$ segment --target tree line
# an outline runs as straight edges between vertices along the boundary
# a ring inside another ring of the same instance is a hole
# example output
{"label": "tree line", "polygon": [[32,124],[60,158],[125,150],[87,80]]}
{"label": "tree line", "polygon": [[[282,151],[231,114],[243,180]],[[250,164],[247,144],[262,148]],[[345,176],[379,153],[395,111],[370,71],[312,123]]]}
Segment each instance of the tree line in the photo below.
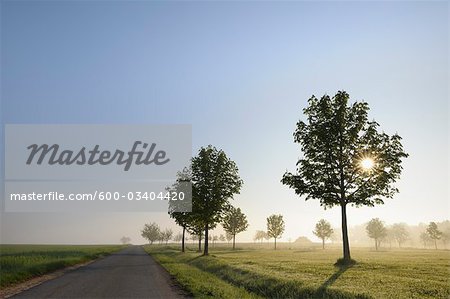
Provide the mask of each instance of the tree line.
{"label": "tree line", "polygon": [[[399,248],[408,240],[410,239],[410,233],[406,224],[402,223],[397,223],[387,226],[378,218],[374,218],[367,223],[366,228],[367,235],[374,240],[375,248],[377,251],[382,242],[388,243],[391,245],[392,241],[396,242]],[[430,222],[422,232],[421,232],[419,237],[424,246],[427,247],[430,243],[434,244],[434,248],[438,250],[438,241],[441,239],[445,247],[448,241],[450,241],[450,228],[448,225],[445,231],[440,230],[436,222]]]}
{"label": "tree line", "polygon": [[[313,96],[308,100],[308,106],[302,110],[307,119],[298,121],[293,135],[294,143],[300,144],[301,158],[295,163],[296,171],[286,172],[281,179],[281,183],[293,189],[296,194],[308,200],[316,200],[325,208],[339,206],[341,210],[341,227],[343,250],[343,257],[338,263],[348,264],[354,262],[351,258],[347,225],[347,206],[373,206],[377,204],[383,204],[385,199],[392,198],[398,191],[394,184],[400,177],[402,170],[402,160],[408,156],[403,149],[399,134],[389,135],[379,129],[380,125],[368,117],[369,105],[364,101],[349,103],[350,97],[345,91],[339,91],[332,97],[325,95],[320,98]],[[248,227],[245,216],[238,215],[241,211],[231,205],[232,198],[241,191],[243,182],[239,176],[237,165],[224,152],[210,145],[201,148],[188,167],[179,173],[177,181],[172,187],[175,191],[182,182],[190,182],[192,186],[192,213],[177,212],[176,202],[170,202],[169,214],[182,229],[182,251],[184,251],[184,243],[186,231],[196,235],[203,235],[204,245],[203,254],[207,256],[209,245],[209,231],[220,223],[234,236]],[[283,233],[284,223],[278,214],[268,220],[267,234],[276,241]],[[237,222],[231,224],[230,219]]]}

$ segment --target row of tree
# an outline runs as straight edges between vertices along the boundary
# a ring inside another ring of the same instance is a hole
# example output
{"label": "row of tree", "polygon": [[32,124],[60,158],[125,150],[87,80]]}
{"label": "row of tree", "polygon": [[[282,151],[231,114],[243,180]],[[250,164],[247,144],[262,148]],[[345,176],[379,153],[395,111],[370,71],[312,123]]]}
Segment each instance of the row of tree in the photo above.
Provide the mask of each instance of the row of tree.
{"label": "row of tree", "polygon": [[[378,218],[374,218],[367,223],[366,228],[367,234],[370,238],[374,239],[375,244],[375,248],[377,251],[382,241],[383,242],[389,242],[396,241],[400,248],[404,242],[408,240],[410,236],[406,224],[401,223],[397,223],[390,226],[385,226],[384,222]],[[438,229],[438,225],[434,222],[430,222],[424,231],[420,234],[420,238],[424,245],[426,247],[429,242],[433,242],[436,250],[437,248],[437,241],[442,239],[444,241],[444,245],[447,240],[450,240],[450,232],[444,232]]]}
{"label": "row of tree", "polygon": [[[351,259],[347,226],[347,206],[372,206],[383,203],[385,198],[392,198],[398,191],[394,184],[400,177],[402,170],[402,160],[408,156],[403,149],[400,136],[396,134],[390,136],[379,129],[379,124],[368,117],[369,106],[365,101],[349,103],[349,95],[344,91],[339,91],[332,97],[325,95],[319,99],[313,96],[308,100],[308,107],[303,110],[307,120],[297,122],[294,138],[294,142],[300,144],[301,158],[295,163],[296,167],[294,172],[286,172],[280,181],[291,188],[300,196],[319,201],[322,206],[327,207],[339,206],[341,210],[342,222],[343,263],[354,263]],[[170,215],[183,230],[182,237],[182,251],[184,251],[184,242],[186,230],[197,235],[204,234],[204,255],[208,255],[208,235],[210,230],[223,221],[227,214],[235,209],[230,207],[230,201],[235,194],[239,193],[243,183],[238,174],[238,169],[234,161],[230,160],[224,152],[212,146],[207,146],[200,149],[197,155],[192,159],[189,167],[179,173],[177,181],[172,187],[175,192],[185,182],[192,183],[192,212],[181,212],[176,206],[179,202],[171,201]],[[280,229],[275,229],[272,235],[279,236]],[[278,218],[272,218],[275,224],[280,222]],[[234,237],[241,229],[234,229]],[[240,228],[246,230],[247,223]]]}
{"label": "row of tree", "polygon": [[152,244],[156,241],[159,241],[159,243],[163,243],[167,244],[172,238],[173,240],[173,233],[172,229],[166,229],[162,230],[157,223],[154,222],[149,224],[145,224],[144,227],[141,232],[141,236],[149,241],[150,244]]}

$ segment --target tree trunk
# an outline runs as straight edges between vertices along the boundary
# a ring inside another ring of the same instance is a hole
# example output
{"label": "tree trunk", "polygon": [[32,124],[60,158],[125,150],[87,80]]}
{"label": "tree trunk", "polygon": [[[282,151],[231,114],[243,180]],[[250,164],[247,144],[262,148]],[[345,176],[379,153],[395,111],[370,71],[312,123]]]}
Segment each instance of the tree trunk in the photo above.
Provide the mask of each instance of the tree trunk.
{"label": "tree trunk", "polygon": [[185,228],[186,230],[185,226],[183,226],[182,237],[182,245],[181,243],[182,247],[181,250],[184,254],[185,250]]}
{"label": "tree trunk", "polygon": [[205,236],[204,247],[204,251],[203,255],[207,255],[209,254],[208,241],[208,224],[206,224],[205,227],[205,234],[204,238]]}
{"label": "tree trunk", "polygon": [[349,262],[351,259],[349,243],[347,225],[346,205],[345,203],[341,205],[342,226],[343,246],[343,260]]}
{"label": "tree trunk", "polygon": [[233,250],[235,250],[235,233],[233,236]]}
{"label": "tree trunk", "polygon": [[275,244],[274,248],[276,251],[276,238],[274,238],[275,239],[275,243],[274,246]]}
{"label": "tree trunk", "polygon": [[324,240],[326,239],[322,239],[322,249],[325,249],[325,241]]}
{"label": "tree trunk", "polygon": [[202,251],[201,246],[201,242],[202,238],[201,237],[201,233],[198,237],[198,251],[201,252]]}

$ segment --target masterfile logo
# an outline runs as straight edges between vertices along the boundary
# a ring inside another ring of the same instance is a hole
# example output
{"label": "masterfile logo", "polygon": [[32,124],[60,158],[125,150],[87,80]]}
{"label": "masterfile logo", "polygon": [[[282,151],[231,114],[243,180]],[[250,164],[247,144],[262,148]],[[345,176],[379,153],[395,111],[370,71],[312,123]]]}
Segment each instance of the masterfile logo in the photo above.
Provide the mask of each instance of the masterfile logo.
{"label": "masterfile logo", "polygon": [[191,182],[184,182],[177,185],[177,191],[170,187],[177,181],[177,173],[190,164],[192,146],[190,125],[22,125],[12,124],[5,126],[5,196],[6,200],[5,211],[10,212],[105,211],[135,212],[150,211],[165,211],[169,201],[184,201],[178,207],[183,211],[191,211]]}
{"label": "masterfile logo", "polygon": [[[53,165],[57,164],[62,165],[95,165],[93,164],[107,165],[115,162],[118,165],[124,165],[124,171],[128,171],[133,163],[137,165],[163,165],[171,161],[166,156],[165,150],[156,150],[156,143],[149,144],[141,141],[135,141],[131,150],[127,152],[117,149],[112,152],[108,150],[100,151],[100,145],[95,145],[93,149],[88,150],[83,146],[79,151],[67,150],[60,151],[60,146],[57,144],[50,145],[46,144],[39,145],[34,143],[26,148],[31,151],[26,163],[28,166],[34,162],[39,165],[46,161],[49,165]],[[139,146],[144,150],[138,150]]]}

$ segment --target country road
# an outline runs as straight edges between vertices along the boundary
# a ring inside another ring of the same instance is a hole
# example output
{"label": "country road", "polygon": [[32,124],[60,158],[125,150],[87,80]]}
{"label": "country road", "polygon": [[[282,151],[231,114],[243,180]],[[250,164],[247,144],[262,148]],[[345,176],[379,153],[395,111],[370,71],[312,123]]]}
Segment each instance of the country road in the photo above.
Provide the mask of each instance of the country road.
{"label": "country road", "polygon": [[142,247],[138,246],[130,246],[121,251],[67,273],[60,277],[50,280],[14,296],[10,298],[186,298],[186,294],[172,282],[168,273],[144,251]]}

